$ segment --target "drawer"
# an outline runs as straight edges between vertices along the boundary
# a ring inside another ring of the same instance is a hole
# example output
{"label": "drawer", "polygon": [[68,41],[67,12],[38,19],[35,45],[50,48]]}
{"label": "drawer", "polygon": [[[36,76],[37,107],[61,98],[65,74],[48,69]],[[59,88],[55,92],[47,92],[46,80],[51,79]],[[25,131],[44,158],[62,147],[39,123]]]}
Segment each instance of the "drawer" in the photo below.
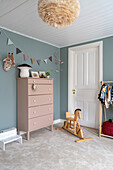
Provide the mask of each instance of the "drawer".
{"label": "drawer", "polygon": [[32,107],[28,109],[28,118],[32,118],[45,115],[49,114],[53,114],[53,104],[49,105],[47,105],[35,107]]}
{"label": "drawer", "polygon": [[53,95],[42,95],[38,96],[28,96],[28,105],[29,107],[34,106],[36,106],[48,104],[52,104],[53,102]]}
{"label": "drawer", "polygon": [[31,119],[28,120],[28,127],[29,131],[31,131],[39,129],[53,124],[53,115],[51,114],[49,115],[43,116]]}
{"label": "drawer", "polygon": [[28,84],[34,84],[32,83],[39,84],[53,84],[53,79],[41,78],[36,78],[38,79],[34,78],[30,78],[29,80],[28,78]]}
{"label": "drawer", "polygon": [[29,84],[28,87],[28,95],[32,95],[45,94],[53,94],[53,85],[37,85],[37,90],[33,90],[32,85],[33,87],[33,84]]}

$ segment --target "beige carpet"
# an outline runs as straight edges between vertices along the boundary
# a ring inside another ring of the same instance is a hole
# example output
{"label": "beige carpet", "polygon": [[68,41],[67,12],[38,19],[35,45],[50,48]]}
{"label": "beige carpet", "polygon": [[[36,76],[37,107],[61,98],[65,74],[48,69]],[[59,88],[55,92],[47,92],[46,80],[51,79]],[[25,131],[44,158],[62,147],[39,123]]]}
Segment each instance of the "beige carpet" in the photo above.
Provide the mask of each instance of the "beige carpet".
{"label": "beige carpet", "polygon": [[[27,141],[23,139],[23,143],[21,146],[20,144],[15,142],[10,144],[6,145],[6,151],[2,151],[0,148],[0,170],[112,170],[113,168],[113,140],[108,138],[103,138],[105,137],[99,138],[98,135],[98,131],[92,130],[84,127],[84,131],[85,137],[93,137],[93,140],[88,141],[79,143],[74,142],[77,138],[64,130],[57,131],[55,128],[53,132],[49,131],[49,128],[45,128],[31,133],[31,137],[30,141]],[[56,127],[60,127],[61,125],[59,124],[54,126],[54,128]]]}

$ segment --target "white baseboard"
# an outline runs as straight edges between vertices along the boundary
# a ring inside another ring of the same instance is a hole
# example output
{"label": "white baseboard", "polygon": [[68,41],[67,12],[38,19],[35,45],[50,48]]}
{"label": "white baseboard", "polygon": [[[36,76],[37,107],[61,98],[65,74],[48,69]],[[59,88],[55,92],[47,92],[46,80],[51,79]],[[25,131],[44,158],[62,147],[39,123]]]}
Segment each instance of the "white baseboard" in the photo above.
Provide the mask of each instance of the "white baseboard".
{"label": "white baseboard", "polygon": [[58,120],[54,120],[53,123],[53,124],[62,123],[66,120],[64,119],[56,119]]}

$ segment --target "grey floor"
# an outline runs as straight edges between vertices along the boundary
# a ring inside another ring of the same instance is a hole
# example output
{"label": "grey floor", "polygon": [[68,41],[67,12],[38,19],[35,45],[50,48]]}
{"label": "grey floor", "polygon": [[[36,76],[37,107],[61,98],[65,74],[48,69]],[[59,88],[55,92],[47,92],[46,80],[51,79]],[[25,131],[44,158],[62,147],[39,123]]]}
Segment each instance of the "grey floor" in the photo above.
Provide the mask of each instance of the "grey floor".
{"label": "grey floor", "polygon": [[56,124],[58,125],[54,125],[54,130],[52,133],[48,128],[44,128],[37,131],[31,133],[31,139],[27,142],[24,138],[22,146],[21,144],[15,142],[7,145],[6,147],[6,151],[2,151],[0,148],[0,170],[112,170],[113,168],[113,140],[108,138],[103,138],[105,137],[99,138],[98,135],[98,131],[89,129],[88,128],[84,128],[84,136],[87,137],[91,137],[94,139],[89,141],[77,143],[73,142],[78,138],[63,130],[57,131],[59,130],[55,130],[55,127],[59,127],[62,125],[60,124]]}

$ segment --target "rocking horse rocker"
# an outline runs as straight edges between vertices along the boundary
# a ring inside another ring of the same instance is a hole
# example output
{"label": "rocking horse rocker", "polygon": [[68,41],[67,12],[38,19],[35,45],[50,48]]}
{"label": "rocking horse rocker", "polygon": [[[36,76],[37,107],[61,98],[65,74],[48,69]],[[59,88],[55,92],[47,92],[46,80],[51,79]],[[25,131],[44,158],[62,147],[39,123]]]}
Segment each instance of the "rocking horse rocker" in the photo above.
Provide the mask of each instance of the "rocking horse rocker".
{"label": "rocking horse rocker", "polygon": [[81,119],[81,109],[76,109],[74,113],[74,118],[71,117],[70,112],[66,112],[66,119],[68,120],[64,121],[64,126],[60,128],[56,128],[56,130],[59,130],[64,129],[74,135],[82,139],[74,141],[77,142],[78,142],[90,140],[93,138],[84,138],[83,132],[82,128],[81,128],[79,123],[78,118]]}

